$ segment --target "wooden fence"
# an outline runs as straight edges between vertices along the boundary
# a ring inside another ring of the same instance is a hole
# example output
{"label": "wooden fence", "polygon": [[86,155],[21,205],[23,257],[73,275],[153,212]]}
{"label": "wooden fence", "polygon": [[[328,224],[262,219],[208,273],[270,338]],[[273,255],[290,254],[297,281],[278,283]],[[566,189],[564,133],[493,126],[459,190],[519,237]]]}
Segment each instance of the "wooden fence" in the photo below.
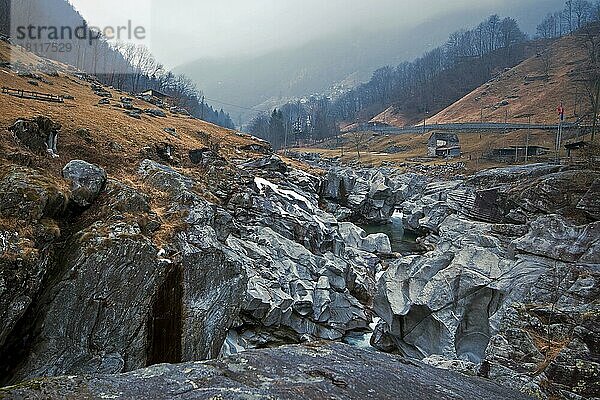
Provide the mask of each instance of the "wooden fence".
{"label": "wooden fence", "polygon": [[1,90],[3,94],[7,94],[13,96],[27,99],[31,99],[51,102],[64,103],[64,97],[62,96],[55,95],[37,92],[10,88],[3,86]]}

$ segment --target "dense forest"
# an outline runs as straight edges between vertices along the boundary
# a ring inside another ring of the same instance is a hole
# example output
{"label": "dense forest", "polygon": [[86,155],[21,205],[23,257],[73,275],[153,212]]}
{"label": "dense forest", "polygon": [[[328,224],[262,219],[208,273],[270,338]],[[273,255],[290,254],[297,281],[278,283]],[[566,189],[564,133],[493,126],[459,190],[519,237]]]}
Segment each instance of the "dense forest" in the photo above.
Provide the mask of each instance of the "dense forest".
{"label": "dense forest", "polygon": [[[11,14],[20,20],[36,26],[71,27],[84,27],[88,36],[98,38],[93,40],[83,40],[73,37],[69,40],[61,38],[61,43],[70,43],[71,51],[59,52],[46,49],[32,48],[35,53],[41,56],[68,64],[97,77],[100,82],[118,89],[135,93],[150,89],[158,90],[172,97],[177,105],[186,109],[194,116],[227,128],[235,128],[229,115],[222,110],[216,110],[202,101],[203,95],[190,78],[183,75],[176,75],[167,70],[163,66],[144,45],[105,40],[99,32],[93,31],[75,8],[65,0],[32,1],[28,0],[0,0],[0,32],[7,36],[9,35]],[[19,44],[18,38],[12,40]]]}
{"label": "dense forest", "polygon": [[531,41],[512,17],[501,18],[497,15],[492,15],[473,29],[459,31],[451,34],[446,43],[426,53],[418,59],[395,66],[387,66],[376,70],[369,81],[335,99],[315,96],[308,100],[285,105],[271,114],[258,116],[251,123],[249,129],[253,134],[270,141],[277,148],[297,142],[312,142],[339,135],[339,125],[369,120],[390,107],[408,116],[407,123],[416,123],[428,115],[437,113],[504,70],[518,64],[546,43],[543,39],[550,39],[569,34],[582,28],[591,22],[600,20],[600,1],[594,4],[585,0],[567,0],[564,10],[545,17],[537,29],[536,41]]}

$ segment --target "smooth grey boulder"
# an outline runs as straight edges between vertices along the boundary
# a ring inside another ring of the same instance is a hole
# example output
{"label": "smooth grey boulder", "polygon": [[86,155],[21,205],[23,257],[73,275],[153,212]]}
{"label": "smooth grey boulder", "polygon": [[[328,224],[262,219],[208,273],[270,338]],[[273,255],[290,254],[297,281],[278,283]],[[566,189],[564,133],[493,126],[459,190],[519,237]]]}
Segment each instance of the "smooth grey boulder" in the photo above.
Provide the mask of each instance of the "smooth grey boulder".
{"label": "smooth grey boulder", "polygon": [[338,343],[317,343],[304,346],[286,346],[274,349],[254,350],[217,360],[176,365],[163,364],[120,375],[109,375],[54,378],[28,382],[12,387],[0,389],[0,397],[38,399],[140,399],[144,398],[185,400],[222,398],[241,399],[387,399],[428,400],[434,398],[463,398],[526,399],[530,397],[481,378],[465,376],[451,371],[436,369],[421,363],[374,351],[361,349]]}
{"label": "smooth grey boulder", "polygon": [[148,159],[145,159],[140,165],[138,172],[143,178],[158,189],[164,191],[174,198],[178,202],[186,202],[191,197],[199,197],[192,192],[194,185],[194,180],[179,173],[170,167]]}
{"label": "smooth grey boulder", "polygon": [[342,222],[338,224],[338,231],[346,244],[350,247],[360,250],[372,253],[377,253],[388,254],[392,252],[389,237],[383,233],[367,235],[365,231],[352,223]]}
{"label": "smooth grey boulder", "polygon": [[97,198],[103,189],[107,179],[106,172],[100,167],[81,160],[72,160],[62,169],[62,174],[64,178],[71,182],[71,199],[78,207],[89,207]]}
{"label": "smooth grey boulder", "polygon": [[241,168],[250,169],[260,169],[267,170],[275,172],[285,173],[288,169],[287,165],[281,159],[281,158],[275,155],[270,155],[270,156],[251,161],[240,165]]}
{"label": "smooth grey boulder", "polygon": [[244,268],[245,260],[229,248],[220,243],[217,231],[211,226],[206,226],[204,222],[194,223],[200,209],[191,207],[187,230],[177,235],[176,240],[180,253],[177,257],[180,263],[182,271],[181,283],[183,291],[182,296],[182,349],[181,360],[186,361],[203,360],[217,357],[229,330],[238,316],[247,286],[246,272]]}
{"label": "smooth grey boulder", "polygon": [[504,258],[501,242],[494,236],[489,224],[461,219],[451,215],[440,227],[440,234],[434,251],[421,256],[407,257],[391,264],[378,283],[378,291],[375,297],[374,309],[388,327],[387,334],[403,354],[421,358],[436,354],[452,359],[462,359],[479,363],[484,356],[491,334],[495,331],[496,320],[502,315],[503,307],[516,299],[520,299],[531,283],[549,268],[549,263],[532,259],[520,258],[513,260]]}

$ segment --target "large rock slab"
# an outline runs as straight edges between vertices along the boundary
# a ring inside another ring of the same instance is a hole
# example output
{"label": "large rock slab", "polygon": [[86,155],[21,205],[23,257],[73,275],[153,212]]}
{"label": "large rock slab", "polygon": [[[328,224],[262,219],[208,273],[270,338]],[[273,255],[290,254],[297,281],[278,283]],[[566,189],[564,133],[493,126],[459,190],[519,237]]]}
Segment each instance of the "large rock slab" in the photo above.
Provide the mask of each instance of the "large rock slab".
{"label": "large rock slab", "polygon": [[600,373],[598,358],[600,351],[600,312],[600,269],[598,265],[576,266],[558,262],[531,285],[529,290],[521,300],[512,304],[500,321],[497,333],[491,337],[481,369],[482,374],[505,385],[534,393],[543,398],[597,398],[600,388],[598,377]]}
{"label": "large rock slab", "polygon": [[[345,220],[370,223],[374,224],[387,222],[397,206],[416,193],[421,191],[427,182],[427,178],[414,174],[402,174],[393,169],[384,168],[355,170],[348,168],[334,168],[329,170],[324,179],[321,189],[321,197],[330,203],[329,207],[333,213],[339,209]],[[342,211],[345,209],[350,212]]]}
{"label": "large rock slab", "polygon": [[71,373],[113,373],[140,368],[146,365],[146,347],[148,312],[152,307],[152,300],[167,273],[165,263],[157,259],[157,250],[148,239],[143,237],[138,227],[120,222],[106,225],[96,224],[78,233],[67,246],[60,273],[52,281],[52,286],[45,291],[36,311],[38,331],[35,336],[27,338],[19,351],[30,350],[13,373],[12,382],[32,377],[49,376]]}
{"label": "large rock slab", "polygon": [[590,188],[577,204],[577,208],[585,212],[592,218],[596,220],[600,220],[600,178],[597,178],[594,182]]}
{"label": "large rock slab", "polygon": [[[179,278],[181,287],[181,360],[186,361],[207,359],[218,356],[229,329],[238,315],[246,289],[247,280],[244,265],[248,261],[225,244],[234,224],[231,216],[226,211],[207,201],[195,192],[193,180],[168,167],[146,159],[140,166],[140,173],[148,184],[167,193],[171,197],[172,206],[165,222],[173,224],[184,223],[185,228],[175,235],[173,247],[164,257],[170,262],[180,267],[182,276]],[[180,215],[184,216],[182,221]]]}
{"label": "large rock slab", "polygon": [[25,313],[40,289],[44,277],[48,269],[48,257],[47,252],[38,249],[33,241],[14,232],[0,230],[0,319],[2,323],[0,327],[0,350],[18,322]]}
{"label": "large rock slab", "polygon": [[590,170],[568,170],[535,177],[525,177],[503,189],[502,199],[499,203],[499,208],[504,214],[506,218],[524,221],[535,219],[537,216],[549,214],[558,214],[585,224],[597,214],[597,199],[594,203],[594,198],[598,196],[598,185],[594,186],[595,181],[600,180],[600,172]]}
{"label": "large rock slab", "polygon": [[566,262],[578,262],[600,264],[600,221],[581,226],[576,226],[562,217],[554,215],[540,217],[532,222],[528,234],[516,240],[512,244],[519,252],[532,254]]}
{"label": "large rock slab", "polygon": [[393,399],[428,400],[434,398],[460,398],[528,399],[524,395],[480,378],[464,376],[450,371],[436,369],[423,364],[394,356],[334,343],[320,343],[303,346],[287,346],[275,349],[250,351],[223,359],[204,362],[173,365],[164,364],[120,375],[69,377],[36,380],[0,390],[0,396],[15,399],[128,399],[139,399],[143,398],[188,400],[221,398],[238,399]]}
{"label": "large rock slab", "polygon": [[48,245],[60,235],[60,229],[52,219],[61,215],[65,209],[68,193],[57,180],[47,178],[38,170],[20,167],[12,167],[0,172],[0,321],[0,351],[19,321],[33,301],[41,287],[49,267],[50,249]]}
{"label": "large rock slab", "polygon": [[[94,201],[70,228],[74,231],[62,243],[53,245],[50,258],[45,252],[28,249],[33,245],[16,235],[0,234],[6,241],[0,257],[0,265],[4,266],[4,253],[13,258],[24,252],[28,256],[0,271],[0,310],[7,323],[0,339],[11,333],[1,350],[1,382],[15,382],[25,378],[80,373],[117,373],[140,368],[153,363],[192,361],[216,357],[232,324],[238,315],[246,287],[246,277],[241,258],[224,245],[231,228],[231,216],[199,196],[187,185],[188,179],[167,167],[147,163],[144,178],[147,184],[161,192],[170,209],[162,218],[152,212],[149,203],[150,197],[113,179],[107,183],[105,194]],[[156,232],[162,224],[181,227],[165,233],[161,240],[157,240]],[[24,322],[15,328],[18,318]]]}

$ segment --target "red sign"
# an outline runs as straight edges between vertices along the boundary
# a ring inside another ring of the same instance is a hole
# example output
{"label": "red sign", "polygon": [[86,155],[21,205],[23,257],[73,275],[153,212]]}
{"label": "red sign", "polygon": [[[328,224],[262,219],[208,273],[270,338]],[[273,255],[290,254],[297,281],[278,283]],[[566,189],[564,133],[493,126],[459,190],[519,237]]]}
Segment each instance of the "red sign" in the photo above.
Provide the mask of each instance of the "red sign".
{"label": "red sign", "polygon": [[558,113],[561,120],[561,121],[564,120],[565,109],[564,108],[562,105],[560,105],[557,110]]}

